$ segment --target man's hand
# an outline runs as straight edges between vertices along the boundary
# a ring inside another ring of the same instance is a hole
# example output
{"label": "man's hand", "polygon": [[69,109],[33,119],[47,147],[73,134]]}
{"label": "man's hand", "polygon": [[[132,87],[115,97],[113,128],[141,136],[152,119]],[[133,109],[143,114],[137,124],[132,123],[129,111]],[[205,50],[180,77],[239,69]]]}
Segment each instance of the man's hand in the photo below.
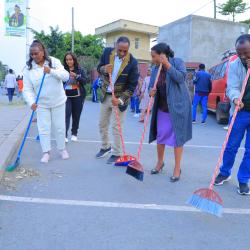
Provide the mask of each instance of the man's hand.
{"label": "man's hand", "polygon": [[171,66],[171,64],[170,64],[168,59],[165,54],[161,54],[160,57],[162,65],[167,69],[169,69]]}
{"label": "man's hand", "polygon": [[238,98],[237,98],[235,99],[234,100],[234,104],[239,107],[239,111],[240,110],[244,108],[244,105],[241,101],[240,103]]}
{"label": "man's hand", "polygon": [[71,71],[70,73],[70,77],[75,79],[77,76],[77,74]]}
{"label": "man's hand", "polygon": [[112,65],[110,64],[108,64],[104,66],[105,68],[105,72],[109,74],[112,74]]}
{"label": "man's hand", "polygon": [[51,71],[50,67],[44,66],[44,73],[49,74]]}
{"label": "man's hand", "polygon": [[112,105],[114,106],[118,106],[120,104],[120,100],[118,98],[114,97],[112,97]]}
{"label": "man's hand", "polygon": [[246,61],[248,69],[250,68],[250,59],[247,59]]}
{"label": "man's hand", "polygon": [[151,97],[155,97],[157,90],[156,89],[152,89],[149,94],[150,96]]}
{"label": "man's hand", "polygon": [[38,105],[34,103],[34,104],[31,105],[31,109],[34,111],[36,111],[36,110],[38,106]]}

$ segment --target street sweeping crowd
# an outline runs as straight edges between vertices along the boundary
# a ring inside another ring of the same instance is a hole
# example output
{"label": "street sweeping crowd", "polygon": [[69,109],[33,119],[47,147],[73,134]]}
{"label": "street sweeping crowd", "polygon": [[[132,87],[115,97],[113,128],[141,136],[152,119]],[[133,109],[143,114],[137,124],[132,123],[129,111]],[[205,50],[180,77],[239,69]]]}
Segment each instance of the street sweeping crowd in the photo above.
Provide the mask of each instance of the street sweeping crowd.
{"label": "street sweeping crowd", "polygon": [[[192,127],[196,122],[196,109],[200,103],[202,107],[202,124],[206,123],[208,96],[212,88],[211,76],[205,69],[205,65],[201,64],[193,80],[195,91],[192,101],[186,82],[186,66],[182,59],[174,56],[174,52],[168,44],[158,43],[151,48],[152,67],[148,69],[147,76],[143,79],[139,74],[137,61],[129,51],[130,41],[127,37],[119,37],[114,48],[105,48],[101,57],[97,70],[100,76],[93,85],[93,102],[98,102],[97,88],[100,88],[101,96],[99,130],[102,144],[96,155],[97,159],[105,157],[110,154],[107,164],[130,163],[139,160],[125,154],[122,130],[125,124],[125,115],[129,107],[139,121],[144,124],[144,131],[147,127],[151,115],[151,120],[149,128],[149,143],[157,141],[157,157],[155,167],[151,170],[151,174],[160,174],[165,164],[165,145],[174,148],[175,165],[170,182],[180,181],[181,173],[181,162],[185,143],[192,139]],[[52,127],[54,130],[57,146],[63,160],[71,158],[65,146],[69,139],[70,120],[72,116],[71,141],[77,141],[79,123],[86,95],[86,76],[83,68],[79,66],[76,56],[70,52],[65,55],[63,62],[49,55],[44,45],[36,39],[30,46],[29,60],[24,71],[22,93],[26,102],[37,115],[37,123],[43,155],[41,159],[41,163],[48,163],[50,159]],[[238,150],[245,135],[245,153],[238,171],[238,180],[239,184],[238,193],[242,195],[250,194],[248,183],[250,176],[250,80],[249,76],[250,64],[250,34],[244,34],[236,39],[235,46],[238,58],[229,65],[229,69],[226,93],[231,102],[230,121],[231,121],[219,164],[219,169],[215,169],[215,177],[212,184],[218,186],[230,180],[231,173]],[[9,101],[12,101],[15,78],[11,69],[5,80],[8,89]],[[113,144],[110,143],[109,130],[111,124],[113,134]],[[40,95],[37,103],[36,96]],[[134,171],[141,170],[135,167]],[[143,142],[145,131],[142,137]]]}

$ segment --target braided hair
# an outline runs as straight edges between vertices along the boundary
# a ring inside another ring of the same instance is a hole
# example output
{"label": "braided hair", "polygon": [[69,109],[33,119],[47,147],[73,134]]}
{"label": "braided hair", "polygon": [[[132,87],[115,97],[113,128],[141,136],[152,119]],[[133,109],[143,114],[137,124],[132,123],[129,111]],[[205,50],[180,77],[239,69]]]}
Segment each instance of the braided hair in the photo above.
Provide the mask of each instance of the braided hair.
{"label": "braided hair", "polygon": [[[52,63],[51,58],[50,58],[47,50],[42,42],[38,40],[34,40],[31,45],[30,48],[30,49],[35,47],[39,47],[40,49],[44,51],[44,60],[47,60],[49,64],[48,64],[51,69],[52,67]],[[26,64],[27,64],[29,70],[33,69],[32,68],[32,66],[33,58],[30,56],[32,55],[29,55],[29,59]]]}

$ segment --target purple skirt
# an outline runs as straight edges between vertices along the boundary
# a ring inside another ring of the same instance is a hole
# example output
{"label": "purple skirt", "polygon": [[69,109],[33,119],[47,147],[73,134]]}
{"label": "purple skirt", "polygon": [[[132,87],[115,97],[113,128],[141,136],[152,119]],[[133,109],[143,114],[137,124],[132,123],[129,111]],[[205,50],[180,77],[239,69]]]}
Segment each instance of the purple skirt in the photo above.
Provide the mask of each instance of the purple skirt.
{"label": "purple skirt", "polygon": [[170,116],[170,114],[162,111],[158,109],[157,116],[157,144],[162,144],[167,145],[172,147],[176,147],[176,137],[173,128]]}

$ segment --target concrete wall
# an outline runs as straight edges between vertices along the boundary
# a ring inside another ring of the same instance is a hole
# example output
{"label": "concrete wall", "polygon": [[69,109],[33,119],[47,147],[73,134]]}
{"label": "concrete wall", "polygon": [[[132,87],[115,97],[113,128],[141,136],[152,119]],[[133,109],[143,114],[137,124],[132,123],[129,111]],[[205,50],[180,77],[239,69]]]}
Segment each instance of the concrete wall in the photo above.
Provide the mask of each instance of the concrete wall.
{"label": "concrete wall", "polygon": [[179,57],[186,61],[190,60],[191,36],[191,17],[186,17],[175,22],[162,26],[159,31],[158,42],[164,42],[170,45],[170,47],[174,50],[176,58],[177,57]]}
{"label": "concrete wall", "polygon": [[[135,58],[141,61],[149,61],[151,60],[150,53],[150,37],[146,34],[137,32],[129,31],[122,31],[118,32],[114,32],[107,34],[106,39],[106,45],[109,46],[113,47],[117,39],[121,36],[127,36],[130,40],[131,44],[130,48],[130,52],[135,56]],[[139,47],[137,50],[135,47],[135,39],[138,38],[139,38]]]}
{"label": "concrete wall", "polygon": [[212,66],[220,61],[224,52],[229,49],[234,49],[235,41],[237,37],[244,33],[248,33],[248,29],[247,25],[227,21],[219,20],[215,20],[215,19],[196,16],[192,16],[192,47],[190,59],[192,61],[199,61],[203,62],[209,66]]}
{"label": "concrete wall", "polygon": [[177,57],[180,57],[187,62],[204,62],[209,68],[220,61],[223,53],[227,50],[234,48],[234,43],[238,36],[244,33],[248,33],[248,26],[244,24],[221,20],[198,16],[191,15],[172,23],[166,25],[160,28],[158,40],[160,42],[167,42],[173,49]]}
{"label": "concrete wall", "polygon": [[3,64],[6,64],[15,71],[16,75],[18,75],[22,74],[23,67],[25,66],[26,58],[26,38],[5,36],[4,15],[4,1],[0,0],[0,62],[1,60]]}

